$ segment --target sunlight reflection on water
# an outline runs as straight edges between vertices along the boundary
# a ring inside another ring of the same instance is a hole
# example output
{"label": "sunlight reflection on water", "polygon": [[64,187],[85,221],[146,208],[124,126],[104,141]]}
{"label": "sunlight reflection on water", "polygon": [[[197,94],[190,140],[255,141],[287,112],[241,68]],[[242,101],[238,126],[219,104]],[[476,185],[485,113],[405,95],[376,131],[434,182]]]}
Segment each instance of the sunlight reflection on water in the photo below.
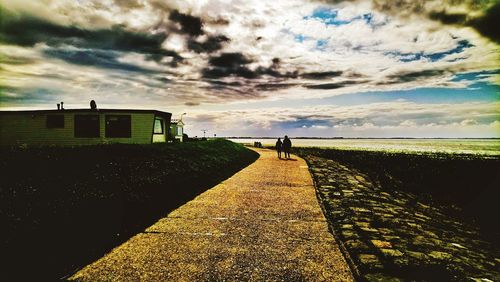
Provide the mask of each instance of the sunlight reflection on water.
{"label": "sunlight reflection on water", "polygon": [[[293,146],[300,147],[319,147],[345,149],[356,149],[380,151],[407,152],[438,152],[464,154],[500,155],[500,139],[292,139]],[[253,144],[253,142],[260,142],[265,146],[275,145],[276,139],[259,138],[251,139],[228,139],[238,143]]]}

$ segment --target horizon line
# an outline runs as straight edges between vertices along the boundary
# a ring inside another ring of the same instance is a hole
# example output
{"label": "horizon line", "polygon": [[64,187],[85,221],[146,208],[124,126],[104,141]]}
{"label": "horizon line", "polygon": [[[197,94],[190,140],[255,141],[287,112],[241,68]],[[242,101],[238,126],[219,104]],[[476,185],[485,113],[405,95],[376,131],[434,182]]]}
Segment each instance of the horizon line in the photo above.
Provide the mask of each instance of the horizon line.
{"label": "horizon line", "polygon": [[[290,135],[290,138],[299,139],[325,139],[329,140],[330,139],[491,139],[500,140],[500,137],[403,137],[399,136],[393,137],[313,137],[299,136],[295,137]],[[244,136],[218,136],[214,138],[235,139],[271,139],[282,138],[282,136],[262,136],[258,137]],[[208,137],[211,138],[213,137]]]}

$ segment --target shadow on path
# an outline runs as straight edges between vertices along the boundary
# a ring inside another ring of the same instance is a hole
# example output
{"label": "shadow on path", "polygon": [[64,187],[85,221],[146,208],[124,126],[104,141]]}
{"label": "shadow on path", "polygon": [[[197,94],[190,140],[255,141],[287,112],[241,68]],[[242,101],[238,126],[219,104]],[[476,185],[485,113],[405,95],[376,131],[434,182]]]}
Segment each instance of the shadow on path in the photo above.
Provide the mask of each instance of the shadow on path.
{"label": "shadow on path", "polygon": [[162,217],[254,161],[258,154],[226,140],[206,143],[151,146],[127,145],[90,146],[78,148],[36,148],[25,150],[2,150],[0,169],[2,173],[0,196],[0,218],[2,229],[0,236],[0,247],[4,261],[0,278],[6,281],[53,281],[69,275],[108,252]]}
{"label": "shadow on path", "polygon": [[95,262],[87,266],[69,279],[85,281],[108,280],[187,281],[353,281],[352,274],[331,233],[316,198],[316,193],[311,176],[303,159],[296,158],[290,162],[281,162],[271,150],[256,149],[261,156],[258,160],[225,181],[203,193],[171,213]]}

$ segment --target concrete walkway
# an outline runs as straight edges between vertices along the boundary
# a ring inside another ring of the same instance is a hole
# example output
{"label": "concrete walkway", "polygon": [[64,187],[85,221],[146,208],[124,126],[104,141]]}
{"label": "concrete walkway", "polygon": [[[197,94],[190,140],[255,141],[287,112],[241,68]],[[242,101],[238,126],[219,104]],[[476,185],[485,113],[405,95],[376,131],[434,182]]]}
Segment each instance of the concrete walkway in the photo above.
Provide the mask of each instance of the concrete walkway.
{"label": "concrete walkway", "polygon": [[256,149],[261,156],[256,162],[172,212],[141,233],[135,236],[97,261],[85,267],[70,278],[75,280],[94,281],[136,280],[161,281],[239,280],[256,281],[353,281],[352,275],[340,251],[328,229],[327,224],[316,198],[314,186],[305,161],[295,156],[290,160],[278,160],[273,151]]}

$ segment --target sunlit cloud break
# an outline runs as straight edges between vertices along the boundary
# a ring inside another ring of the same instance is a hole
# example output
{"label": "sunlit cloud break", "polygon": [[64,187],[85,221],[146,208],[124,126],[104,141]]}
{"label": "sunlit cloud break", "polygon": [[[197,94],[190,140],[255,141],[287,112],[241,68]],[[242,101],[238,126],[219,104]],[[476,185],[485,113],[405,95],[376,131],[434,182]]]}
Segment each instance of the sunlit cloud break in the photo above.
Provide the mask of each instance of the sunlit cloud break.
{"label": "sunlit cloud break", "polygon": [[102,106],[113,108],[152,108],[171,112],[175,115],[185,112],[186,128],[195,134],[207,126],[220,135],[237,136],[275,136],[285,134],[296,136],[405,137],[500,137],[498,102],[500,97],[499,32],[493,18],[498,18],[500,7],[499,1],[384,1],[380,0],[336,1],[195,1],[149,0],[12,1],[0,0],[0,106],[4,109],[49,108],[63,100],[68,107],[87,107],[89,100],[94,99]]}

